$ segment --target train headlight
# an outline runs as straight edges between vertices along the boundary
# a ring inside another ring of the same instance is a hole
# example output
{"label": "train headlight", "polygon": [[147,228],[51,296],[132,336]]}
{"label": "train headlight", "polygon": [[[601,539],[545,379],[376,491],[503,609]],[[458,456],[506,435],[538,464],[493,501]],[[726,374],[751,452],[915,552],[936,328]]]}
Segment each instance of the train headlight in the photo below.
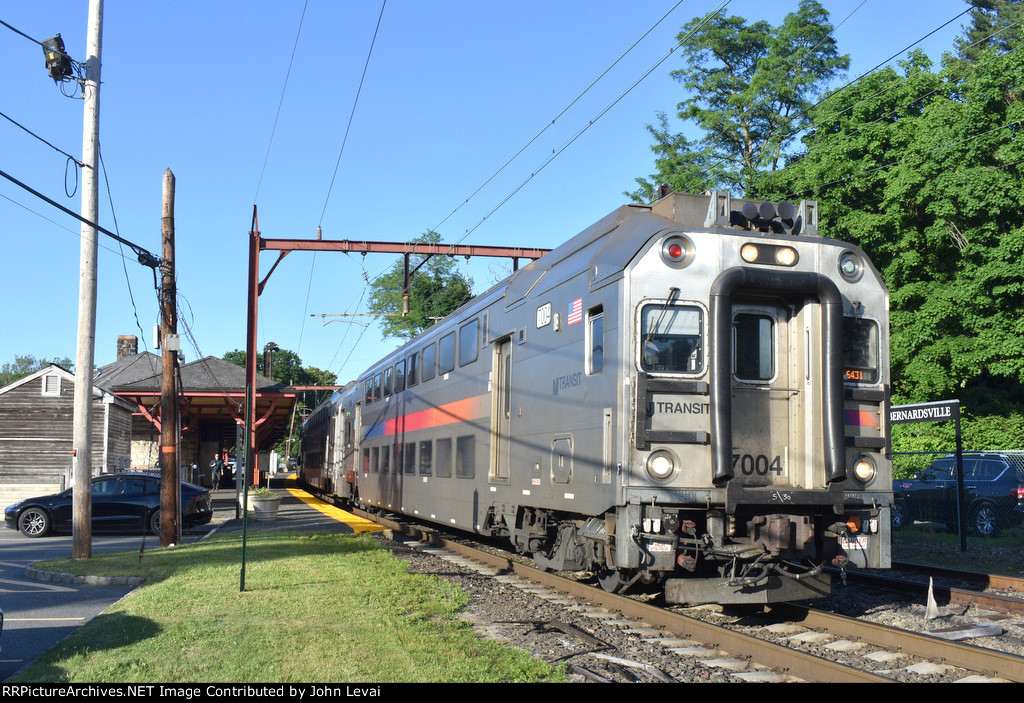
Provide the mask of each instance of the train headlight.
{"label": "train headlight", "polygon": [[646,470],[651,477],[657,480],[663,481],[671,477],[675,470],[676,466],[676,459],[673,453],[667,450],[656,450],[648,456],[646,464]]}
{"label": "train headlight", "polygon": [[665,239],[661,248],[661,257],[666,264],[675,268],[681,268],[686,266],[692,261],[694,253],[694,248],[692,242],[686,237],[679,235],[674,235]]}
{"label": "train headlight", "polygon": [[869,456],[860,456],[855,461],[853,467],[853,474],[856,479],[863,484],[867,484],[874,478],[876,470],[874,463]]}
{"label": "train headlight", "polygon": [[864,269],[864,265],[860,256],[854,252],[850,251],[845,251],[839,258],[838,265],[841,275],[848,280],[852,281],[858,279],[861,275]]}
{"label": "train headlight", "polygon": [[792,267],[797,263],[799,258],[796,250],[792,247],[757,243],[745,243],[740,250],[741,258],[748,263],[766,264]]}

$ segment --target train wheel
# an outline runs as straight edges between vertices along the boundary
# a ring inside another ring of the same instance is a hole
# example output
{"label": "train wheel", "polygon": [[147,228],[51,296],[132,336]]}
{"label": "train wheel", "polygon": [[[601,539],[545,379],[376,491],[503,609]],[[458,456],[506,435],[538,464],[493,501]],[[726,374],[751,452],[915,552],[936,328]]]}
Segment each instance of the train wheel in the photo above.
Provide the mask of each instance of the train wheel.
{"label": "train wheel", "polygon": [[602,567],[597,573],[597,579],[602,589],[610,593],[616,593],[626,585],[627,581],[623,574],[620,570]]}

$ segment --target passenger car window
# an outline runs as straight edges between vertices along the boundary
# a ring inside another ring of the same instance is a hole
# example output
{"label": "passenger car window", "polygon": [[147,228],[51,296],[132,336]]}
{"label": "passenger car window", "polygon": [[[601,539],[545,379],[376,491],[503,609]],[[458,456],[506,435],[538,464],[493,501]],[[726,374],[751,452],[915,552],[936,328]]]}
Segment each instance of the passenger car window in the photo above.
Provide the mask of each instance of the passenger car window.
{"label": "passenger car window", "polygon": [[408,366],[407,385],[410,387],[417,385],[418,381],[418,377],[417,373],[418,367],[418,353],[413,353],[408,360]]}
{"label": "passenger car window", "polygon": [[432,443],[429,441],[420,441],[419,460],[419,471],[421,475],[431,475],[432,467]]}
{"label": "passenger car window", "polygon": [[461,478],[475,478],[475,436],[469,435],[456,438],[456,477]]}
{"label": "passenger car window", "polygon": [[588,375],[595,375],[601,373],[603,369],[603,306],[599,306],[588,311],[588,327],[587,331],[588,341],[588,348],[587,369]]}
{"label": "passenger car window", "polygon": [[422,350],[422,381],[426,381],[435,378],[435,345],[432,343]]}
{"label": "passenger car window", "polygon": [[396,364],[395,371],[395,385],[394,389],[396,393],[404,390],[406,386],[406,377],[405,373],[406,367],[406,361],[402,360]]}
{"label": "passenger car window", "polygon": [[452,473],[452,442],[451,438],[444,438],[436,440],[435,446],[436,454],[435,459],[436,477],[451,477]]}
{"label": "passenger car window", "polygon": [[472,321],[462,326],[459,333],[459,362],[460,366],[474,362],[478,358],[479,321],[475,319]]}
{"label": "passenger car window", "polygon": [[441,375],[451,372],[455,366],[455,333],[451,332],[440,339],[438,345],[438,374]]}

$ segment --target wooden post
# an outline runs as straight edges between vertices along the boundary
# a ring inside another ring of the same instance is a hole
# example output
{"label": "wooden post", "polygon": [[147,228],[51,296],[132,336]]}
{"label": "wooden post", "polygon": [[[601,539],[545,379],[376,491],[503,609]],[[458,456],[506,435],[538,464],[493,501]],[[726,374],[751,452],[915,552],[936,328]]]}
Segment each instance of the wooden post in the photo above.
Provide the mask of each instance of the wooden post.
{"label": "wooden post", "polygon": [[[97,284],[97,229],[84,223],[81,228],[79,306],[73,415],[72,452],[73,481],[72,522],[73,558],[80,559],[91,558],[91,506],[92,448],[91,442]],[[103,0],[90,0],[85,81],[83,85],[84,117],[82,188],[82,216],[86,221],[95,223],[98,219],[98,181],[96,177],[98,161],[99,99],[102,35]]]}
{"label": "wooden post", "polygon": [[174,226],[174,194],[175,178],[169,169],[164,172],[162,210],[161,309],[162,381],[161,387],[160,446],[161,489],[160,494],[160,544],[165,547],[179,542],[181,512],[179,505],[180,484],[178,452],[178,407],[175,371],[179,344],[169,343],[176,335],[176,306]]}

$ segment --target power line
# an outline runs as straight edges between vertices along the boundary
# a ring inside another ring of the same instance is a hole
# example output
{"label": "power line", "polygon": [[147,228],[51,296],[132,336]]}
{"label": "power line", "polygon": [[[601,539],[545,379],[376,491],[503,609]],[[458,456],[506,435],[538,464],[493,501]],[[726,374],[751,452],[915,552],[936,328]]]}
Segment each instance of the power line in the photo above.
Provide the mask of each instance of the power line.
{"label": "power line", "polygon": [[0,169],[0,175],[20,187],[74,218],[104,234],[129,247],[137,254],[139,263],[154,269],[159,265],[160,260],[145,249],[90,221],[23,183]]}
{"label": "power line", "polygon": [[438,223],[433,229],[435,231],[456,213],[502,172],[575,105],[580,100],[645,38],[686,0],[680,0],[657,21],[596,78],[575,98],[552,119],[532,138],[488,178],[461,203]]}
{"label": "power line", "polygon": [[730,4],[731,0],[722,0],[716,8],[705,15],[702,19],[687,36],[683,38],[654,64],[635,80],[610,103],[547,157],[525,180],[504,198],[467,231],[455,244],[459,244],[513,197],[555,159],[559,156],[588,130],[680,48],[685,41],[708,22]]}
{"label": "power line", "polygon": [[[498,210],[502,207],[556,158],[559,156],[602,117],[623,99],[677,50],[684,40],[680,40],[675,47],[671,49],[622,92],[609,104],[558,148],[518,186],[506,196],[452,245],[453,248],[462,242]],[[601,74],[578,96],[532,139],[446,217],[430,231],[436,231],[438,227],[460,209],[513,161],[587,93],[598,82],[670,14],[681,4],[680,0]],[[729,5],[732,0],[721,0],[718,6],[706,15],[694,30],[698,29]],[[372,278],[374,281],[383,276],[385,271]]]}
{"label": "power line", "polygon": [[372,54],[378,34],[386,5],[386,0],[382,4],[380,12],[367,55],[362,73],[341,145],[332,177],[318,225],[320,227],[323,223],[323,219],[331,194],[351,127]]}
{"label": "power line", "polygon": [[7,120],[27,133],[41,142],[45,144],[75,163],[80,169],[87,166],[75,157],[59,148],[32,131],[3,112],[0,112],[0,116]]}
{"label": "power line", "polygon": [[276,113],[270,139],[258,181],[256,191],[254,198],[254,203],[258,198],[259,192],[265,171],[281,111],[291,72],[299,40],[306,11],[308,4],[308,0],[304,4],[291,55]]}
{"label": "power line", "polygon": [[[373,33],[352,107],[337,159],[318,224],[318,232],[320,231],[343,155],[367,72],[369,64],[380,28],[387,1],[383,0],[375,29]],[[312,286],[314,269],[316,261],[316,252],[314,252],[312,258],[305,302],[300,327],[299,340],[296,351],[297,354],[301,346],[308,309],[309,298]]]}
{"label": "power line", "polygon": [[43,43],[11,25],[3,20],[0,20],[0,24],[7,28],[43,48]]}
{"label": "power line", "polygon": [[[849,82],[827,95],[810,107],[811,111],[818,108],[843,91],[859,82],[907,51],[969,12],[970,8],[950,19],[921,37],[870,70],[863,73],[855,79]],[[729,158],[722,156],[712,162],[722,165],[729,163]],[[812,124],[793,134],[794,138],[799,134],[817,125]],[[872,97],[876,97],[896,87],[897,82],[885,90]],[[693,190],[694,184],[687,185],[686,190]],[[1000,33],[1006,29],[994,33],[992,36]],[[859,6],[853,11],[855,12],[861,7]],[[840,111],[836,116],[840,115],[844,111]]]}

